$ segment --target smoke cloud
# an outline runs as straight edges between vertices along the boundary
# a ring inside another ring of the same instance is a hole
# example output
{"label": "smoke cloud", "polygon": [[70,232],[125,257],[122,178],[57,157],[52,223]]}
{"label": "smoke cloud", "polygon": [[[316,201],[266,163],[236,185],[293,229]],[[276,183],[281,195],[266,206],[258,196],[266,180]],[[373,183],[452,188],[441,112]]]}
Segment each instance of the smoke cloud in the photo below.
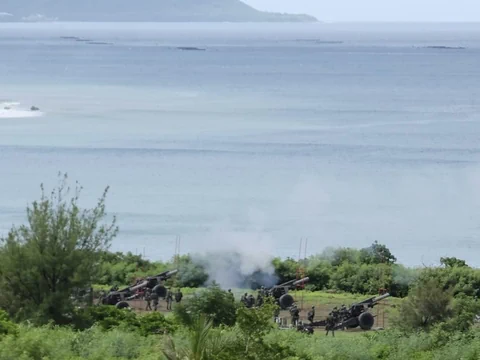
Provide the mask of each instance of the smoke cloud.
{"label": "smoke cloud", "polygon": [[272,286],[276,284],[277,279],[274,273],[274,269],[271,263],[273,256],[274,242],[270,235],[262,231],[253,231],[229,230],[225,227],[207,235],[209,239],[201,244],[210,244],[203,250],[191,255],[194,262],[204,267],[208,275],[207,284],[215,282],[223,288],[245,288],[250,287],[255,288],[261,286]]}

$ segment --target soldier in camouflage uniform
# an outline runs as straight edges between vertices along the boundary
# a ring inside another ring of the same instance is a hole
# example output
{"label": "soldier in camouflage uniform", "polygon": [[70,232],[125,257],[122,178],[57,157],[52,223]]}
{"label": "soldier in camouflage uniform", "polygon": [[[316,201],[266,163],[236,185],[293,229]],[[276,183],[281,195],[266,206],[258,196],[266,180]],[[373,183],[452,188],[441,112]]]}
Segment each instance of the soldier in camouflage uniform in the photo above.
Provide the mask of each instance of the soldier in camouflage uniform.
{"label": "soldier in camouflage uniform", "polygon": [[335,326],[337,325],[339,318],[339,312],[337,307],[334,307],[332,312],[331,312],[327,318],[326,332],[326,336],[328,336],[328,334],[330,331],[332,332],[332,336],[334,336]]}
{"label": "soldier in camouflage uniform", "polygon": [[290,309],[291,317],[293,326],[297,326],[299,320],[300,314],[300,312],[297,306],[294,304]]}
{"label": "soldier in camouflage uniform", "polygon": [[253,308],[255,305],[255,299],[253,295],[251,294],[250,294],[247,299],[248,308]]}
{"label": "soldier in camouflage uniform", "polygon": [[308,321],[311,323],[313,323],[315,316],[315,306],[312,306],[311,310],[308,312],[307,317]]}
{"label": "soldier in camouflage uniform", "polygon": [[331,330],[333,338],[335,336],[334,333],[336,322],[332,313],[331,312],[327,318],[325,330],[326,330],[326,335],[327,337],[329,333]]}
{"label": "soldier in camouflage uniform", "polygon": [[166,297],[167,306],[167,310],[172,310],[173,296],[171,291],[169,290],[168,289],[167,299]]}
{"label": "soldier in camouflage uniform", "polygon": [[157,311],[159,303],[159,297],[157,293],[153,292],[152,291],[151,298],[153,302],[153,310],[156,311]]}
{"label": "soldier in camouflage uniform", "polygon": [[248,294],[246,293],[241,297],[240,302],[243,303],[247,308],[248,306]]}
{"label": "soldier in camouflage uniform", "polygon": [[257,296],[256,305],[257,307],[261,307],[263,305],[264,301],[263,295],[264,296],[261,290],[260,289]]}
{"label": "soldier in camouflage uniform", "polygon": [[228,289],[227,294],[233,303],[235,300],[234,294],[233,294],[231,289]]}
{"label": "soldier in camouflage uniform", "polygon": [[151,302],[152,298],[151,297],[151,293],[150,289],[147,289],[145,293],[146,309],[144,310],[148,311],[152,311]]}
{"label": "soldier in camouflage uniform", "polygon": [[177,289],[177,291],[175,295],[175,299],[176,303],[180,303],[182,301],[183,295],[183,294],[180,289]]}

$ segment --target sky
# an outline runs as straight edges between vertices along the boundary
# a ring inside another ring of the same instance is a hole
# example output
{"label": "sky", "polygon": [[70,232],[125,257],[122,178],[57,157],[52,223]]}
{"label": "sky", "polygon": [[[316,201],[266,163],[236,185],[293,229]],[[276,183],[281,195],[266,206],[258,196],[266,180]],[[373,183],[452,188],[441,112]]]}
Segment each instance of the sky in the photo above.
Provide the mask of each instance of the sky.
{"label": "sky", "polygon": [[480,21],[480,0],[364,0],[336,0],[332,1],[322,0],[245,0],[243,1],[261,10],[300,13],[307,13],[315,16],[322,21],[432,21],[465,22]]}

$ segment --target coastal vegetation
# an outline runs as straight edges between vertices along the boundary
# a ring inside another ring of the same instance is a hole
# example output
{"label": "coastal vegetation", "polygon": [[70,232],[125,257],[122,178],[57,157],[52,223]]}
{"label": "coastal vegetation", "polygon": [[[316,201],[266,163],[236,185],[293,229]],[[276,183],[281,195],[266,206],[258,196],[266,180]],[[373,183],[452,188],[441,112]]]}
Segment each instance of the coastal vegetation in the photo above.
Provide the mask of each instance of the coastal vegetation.
{"label": "coastal vegetation", "polygon": [[[480,330],[476,324],[480,308],[477,298],[480,287],[480,271],[455,258],[443,258],[439,267],[411,269],[398,264],[395,257],[386,246],[376,242],[366,249],[331,249],[307,259],[272,259],[273,276],[279,283],[296,277],[298,269],[302,267],[311,280],[302,293],[307,297],[330,295],[343,300],[362,295],[375,294],[386,288],[396,297],[391,326],[384,330],[362,332],[346,331],[336,332],[336,337],[327,337],[321,332],[309,335],[291,329],[283,330],[275,326],[273,320],[276,305],[267,301],[263,307],[247,309],[209,278],[208,268],[193,256],[185,255],[168,262],[149,262],[138,255],[109,252],[109,247],[118,230],[114,218],[107,216],[105,205],[108,187],[92,209],[82,209],[78,203],[82,188],[69,189],[67,177],[62,177],[58,188],[49,194],[42,189],[41,198],[28,207],[26,223],[12,228],[0,245],[0,360],[149,359],[203,360],[252,359],[264,360],[379,359],[478,359],[480,355]],[[94,305],[95,290],[107,289],[113,285],[131,284],[137,278],[173,268],[179,268],[178,277],[169,280],[172,287],[189,287],[188,296],[169,313],[152,312],[144,313],[107,306]],[[258,273],[243,278],[245,286],[257,286]]]}

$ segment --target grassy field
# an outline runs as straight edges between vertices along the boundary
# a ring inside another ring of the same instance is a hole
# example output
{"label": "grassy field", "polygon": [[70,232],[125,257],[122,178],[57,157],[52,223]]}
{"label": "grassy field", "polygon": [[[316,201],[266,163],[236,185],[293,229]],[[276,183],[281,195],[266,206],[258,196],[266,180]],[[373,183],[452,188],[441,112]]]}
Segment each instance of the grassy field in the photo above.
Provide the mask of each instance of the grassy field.
{"label": "grassy field", "polygon": [[[348,307],[352,304],[369,298],[376,295],[369,296],[356,294],[338,293],[326,292],[292,291],[290,294],[294,297],[301,311],[300,316],[300,320],[307,322],[307,314],[311,307],[315,305],[316,313],[316,320],[324,320],[334,307],[340,307],[344,304]],[[375,327],[384,328],[389,328],[393,308],[400,303],[401,299],[389,297],[381,302],[370,311],[375,317]],[[234,293],[236,301],[240,301],[241,296],[245,293],[257,294],[251,290],[241,289],[231,289]],[[130,303],[137,311],[143,312],[145,308],[145,302],[141,300],[135,300]],[[192,295],[200,289],[193,288],[186,288],[182,290],[185,299]],[[166,310],[166,303],[162,300],[159,304],[159,311],[167,314],[171,312]],[[290,325],[290,313],[287,311],[282,311],[280,317],[284,319]],[[346,332],[338,332],[338,334],[343,334]],[[347,333],[357,333],[355,331]]]}

